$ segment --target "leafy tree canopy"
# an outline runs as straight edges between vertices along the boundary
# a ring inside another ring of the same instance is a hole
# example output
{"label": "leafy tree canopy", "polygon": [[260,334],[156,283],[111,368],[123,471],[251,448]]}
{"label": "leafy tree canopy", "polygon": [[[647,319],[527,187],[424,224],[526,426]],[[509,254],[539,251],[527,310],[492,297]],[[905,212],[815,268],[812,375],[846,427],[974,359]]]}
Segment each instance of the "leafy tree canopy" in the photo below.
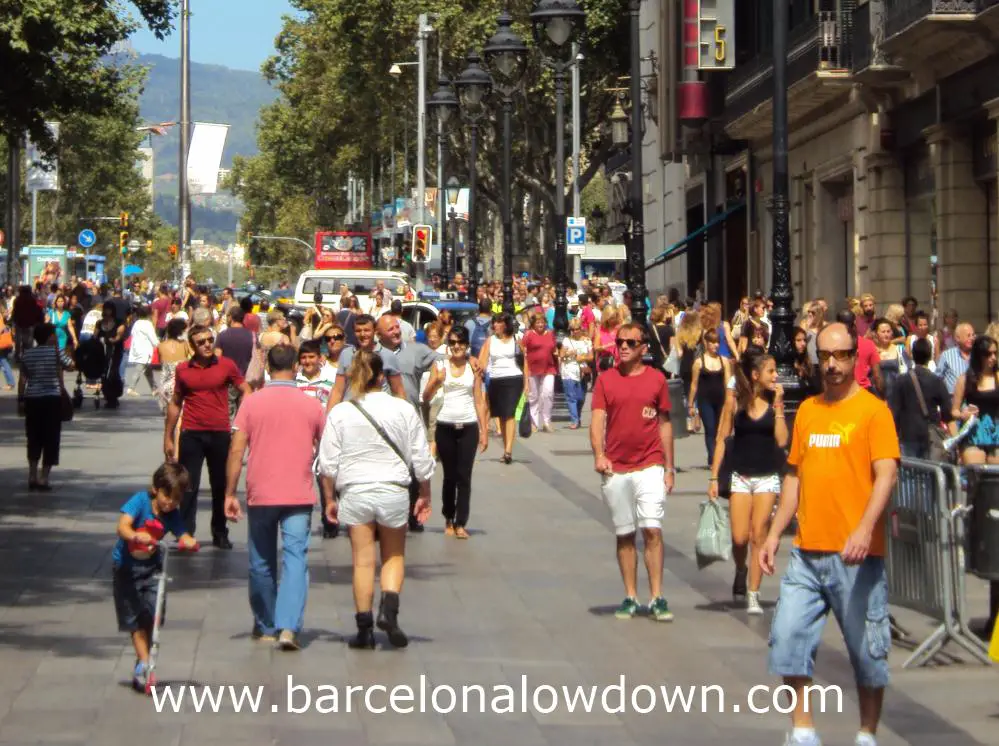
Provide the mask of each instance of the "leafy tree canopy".
{"label": "leafy tree canopy", "polygon": [[105,64],[105,57],[143,23],[161,39],[168,32],[175,13],[172,0],[129,0],[142,21],[124,12],[128,4],[113,0],[0,0],[0,112],[0,135],[18,137],[26,133],[48,153],[53,153],[55,145],[45,125],[46,120],[62,120],[78,111],[94,115],[111,110],[117,103],[123,72],[121,68]]}

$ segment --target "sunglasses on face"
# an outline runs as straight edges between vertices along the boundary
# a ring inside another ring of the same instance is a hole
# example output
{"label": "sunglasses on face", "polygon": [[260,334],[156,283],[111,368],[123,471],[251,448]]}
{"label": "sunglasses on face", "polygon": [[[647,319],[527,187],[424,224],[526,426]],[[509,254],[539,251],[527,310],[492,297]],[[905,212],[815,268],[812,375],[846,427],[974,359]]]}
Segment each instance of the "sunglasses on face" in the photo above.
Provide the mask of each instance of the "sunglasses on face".
{"label": "sunglasses on face", "polygon": [[450,340],[449,341],[449,345],[454,346],[463,346],[461,347],[468,346],[464,342],[456,339],[452,339]]}
{"label": "sunglasses on face", "polygon": [[617,338],[615,341],[616,346],[620,349],[626,346],[630,349],[635,349],[643,343],[639,340],[631,339],[627,339]]}
{"label": "sunglasses on face", "polygon": [[850,349],[848,350],[844,350],[826,351],[822,350],[818,351],[817,356],[820,361],[824,363],[829,361],[830,358],[835,358],[836,361],[843,362],[849,360],[855,355],[856,351],[855,349]]}
{"label": "sunglasses on face", "polygon": [[212,337],[204,337],[193,341],[194,345],[199,346],[205,345],[209,345],[213,343]]}
{"label": "sunglasses on face", "polygon": [[345,339],[345,335],[338,334],[336,335],[331,335],[326,337],[326,341],[329,342],[337,341],[341,341]]}

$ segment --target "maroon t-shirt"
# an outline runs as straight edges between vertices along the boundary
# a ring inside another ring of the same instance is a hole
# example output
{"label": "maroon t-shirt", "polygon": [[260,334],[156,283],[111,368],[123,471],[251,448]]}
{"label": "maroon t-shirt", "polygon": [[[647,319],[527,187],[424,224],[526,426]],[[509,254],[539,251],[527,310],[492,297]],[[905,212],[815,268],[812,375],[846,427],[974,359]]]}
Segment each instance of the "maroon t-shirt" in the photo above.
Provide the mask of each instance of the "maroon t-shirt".
{"label": "maroon t-shirt", "polygon": [[525,356],[530,375],[554,375],[557,371],[554,360],[554,354],[556,347],[555,334],[549,331],[541,335],[531,330],[524,335],[523,340],[525,351]]}
{"label": "maroon t-shirt", "polygon": [[158,313],[156,328],[159,330],[165,329],[167,325],[167,315],[170,311],[172,300],[168,297],[160,297],[153,301],[151,308]]}
{"label": "maroon t-shirt", "polygon": [[617,366],[602,373],[597,379],[593,394],[592,409],[606,411],[605,453],[616,473],[634,472],[654,465],[665,465],[665,457],[659,433],[659,415],[670,412],[670,400],[667,380],[661,371],[647,366],[638,376],[623,376]]}
{"label": "maroon t-shirt", "polygon": [[224,357],[214,357],[207,366],[198,365],[194,360],[182,362],[177,366],[175,374],[175,390],[183,400],[182,430],[222,432],[228,432],[230,428],[228,396],[228,386],[240,387],[244,382],[244,377],[231,359]]}

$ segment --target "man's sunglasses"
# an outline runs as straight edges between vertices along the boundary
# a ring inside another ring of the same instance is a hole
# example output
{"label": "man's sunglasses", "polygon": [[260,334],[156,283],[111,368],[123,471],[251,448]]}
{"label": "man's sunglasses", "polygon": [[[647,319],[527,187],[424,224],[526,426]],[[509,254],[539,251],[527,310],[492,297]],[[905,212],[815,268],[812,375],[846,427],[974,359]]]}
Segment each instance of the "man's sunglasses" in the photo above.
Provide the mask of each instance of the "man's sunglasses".
{"label": "man's sunglasses", "polygon": [[842,362],[849,360],[856,354],[856,349],[849,349],[847,350],[840,350],[830,351],[820,350],[817,352],[817,356],[820,362],[828,362],[830,358],[835,358],[837,361]]}
{"label": "man's sunglasses", "polygon": [[451,346],[467,346],[467,343],[457,339],[450,339],[447,343]]}
{"label": "man's sunglasses", "polygon": [[644,343],[641,340],[616,338],[615,342],[616,346],[620,348],[627,346],[629,349],[635,349]]}
{"label": "man's sunglasses", "polygon": [[337,334],[335,335],[330,335],[325,338],[327,342],[339,341],[343,341],[345,339],[345,335],[341,334]]}
{"label": "man's sunglasses", "polygon": [[208,344],[213,344],[214,341],[212,337],[204,337],[193,341],[194,346],[200,346]]}

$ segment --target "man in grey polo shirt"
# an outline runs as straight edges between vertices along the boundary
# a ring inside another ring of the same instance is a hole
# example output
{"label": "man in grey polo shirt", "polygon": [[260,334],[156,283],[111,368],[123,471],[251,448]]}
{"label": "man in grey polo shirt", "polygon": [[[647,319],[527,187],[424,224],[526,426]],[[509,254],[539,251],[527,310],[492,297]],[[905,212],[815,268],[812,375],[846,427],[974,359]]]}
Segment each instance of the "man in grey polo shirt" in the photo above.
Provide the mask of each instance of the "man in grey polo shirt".
{"label": "man in grey polo shirt", "polygon": [[[383,362],[383,370],[386,380],[384,390],[399,398],[413,400],[404,386],[397,357],[394,353],[377,346],[375,339],[375,319],[366,313],[355,316],[354,328],[358,343],[358,348],[373,352],[378,352]],[[350,385],[350,368],[356,348],[347,346],[342,352],[338,361],[338,374],[327,405],[327,413],[336,405],[351,398]]]}
{"label": "man in grey polo shirt", "polygon": [[[431,368],[437,360],[443,360],[444,356],[432,350],[426,345],[415,342],[403,342],[401,328],[398,317],[391,314],[385,314],[377,321],[377,330],[383,356],[386,352],[394,356],[401,378],[406,398],[419,412],[421,399],[420,382],[423,374]],[[416,518],[411,509],[409,521],[410,531],[423,532],[423,526]],[[418,494],[411,491],[410,497],[411,507],[415,504]]]}

